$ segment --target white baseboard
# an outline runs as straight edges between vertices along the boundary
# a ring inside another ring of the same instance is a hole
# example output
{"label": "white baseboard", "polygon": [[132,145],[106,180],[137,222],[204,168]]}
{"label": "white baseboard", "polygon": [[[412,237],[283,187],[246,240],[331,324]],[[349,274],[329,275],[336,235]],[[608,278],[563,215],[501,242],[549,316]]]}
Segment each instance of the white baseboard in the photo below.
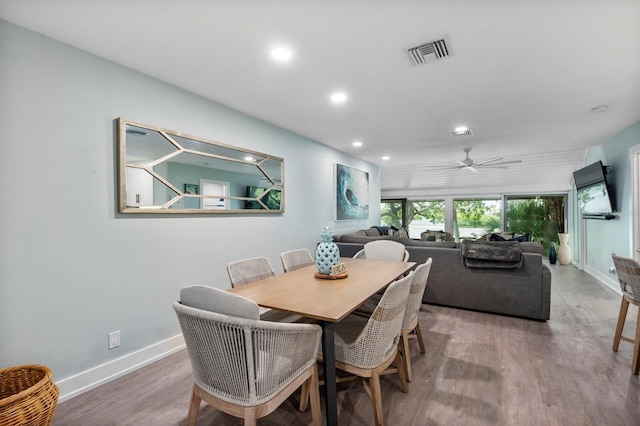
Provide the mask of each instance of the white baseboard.
{"label": "white baseboard", "polygon": [[608,276],[588,265],[585,264],[584,271],[595,278],[604,286],[612,290],[618,294],[618,295],[622,295],[618,281],[611,278],[611,276]]}
{"label": "white baseboard", "polygon": [[106,383],[183,349],[185,345],[182,334],[180,334],[109,362],[90,369],[59,381],[55,382],[60,391],[59,402],[70,399]]}

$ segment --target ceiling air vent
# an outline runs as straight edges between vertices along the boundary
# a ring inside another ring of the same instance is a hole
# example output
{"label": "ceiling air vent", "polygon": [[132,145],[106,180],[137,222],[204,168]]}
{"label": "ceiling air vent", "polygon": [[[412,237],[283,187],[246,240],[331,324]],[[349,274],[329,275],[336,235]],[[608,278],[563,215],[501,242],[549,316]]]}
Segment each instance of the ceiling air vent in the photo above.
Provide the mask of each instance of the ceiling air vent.
{"label": "ceiling air vent", "polygon": [[452,55],[449,41],[446,35],[443,39],[436,40],[408,49],[411,58],[414,65],[420,65],[438,60],[444,59]]}
{"label": "ceiling air vent", "polygon": [[463,131],[454,131],[450,132],[450,136],[453,138],[455,138],[465,136],[469,136],[473,135],[473,131],[470,129]]}

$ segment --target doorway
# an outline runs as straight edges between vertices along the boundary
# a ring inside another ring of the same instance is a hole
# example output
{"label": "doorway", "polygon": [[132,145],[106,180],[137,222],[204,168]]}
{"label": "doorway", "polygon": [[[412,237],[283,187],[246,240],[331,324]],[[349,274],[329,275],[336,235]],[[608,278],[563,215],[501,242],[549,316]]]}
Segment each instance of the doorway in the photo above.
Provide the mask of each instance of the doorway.
{"label": "doorway", "polygon": [[200,179],[201,195],[205,196],[201,200],[201,209],[211,209],[220,210],[229,209],[229,199],[227,198],[229,195],[229,182],[217,181],[204,179]]}

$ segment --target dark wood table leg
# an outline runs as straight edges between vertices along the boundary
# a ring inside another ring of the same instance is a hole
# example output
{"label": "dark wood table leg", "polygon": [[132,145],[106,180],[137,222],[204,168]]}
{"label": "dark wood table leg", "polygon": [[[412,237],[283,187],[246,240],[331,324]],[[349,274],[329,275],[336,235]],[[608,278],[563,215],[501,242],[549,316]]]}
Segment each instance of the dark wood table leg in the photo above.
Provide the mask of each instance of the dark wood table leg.
{"label": "dark wood table leg", "polygon": [[323,329],[322,338],[323,364],[325,385],[325,402],[327,425],[332,426],[337,426],[337,401],[336,378],[335,364],[334,341],[334,322],[321,321],[322,331]]}

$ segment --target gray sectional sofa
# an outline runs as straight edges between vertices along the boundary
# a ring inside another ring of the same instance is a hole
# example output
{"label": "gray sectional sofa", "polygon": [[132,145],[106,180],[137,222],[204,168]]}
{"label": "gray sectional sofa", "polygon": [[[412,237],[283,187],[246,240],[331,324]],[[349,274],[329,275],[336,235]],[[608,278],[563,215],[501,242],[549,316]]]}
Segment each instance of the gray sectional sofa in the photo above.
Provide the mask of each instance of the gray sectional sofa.
{"label": "gray sectional sofa", "polygon": [[[542,248],[538,243],[526,242],[520,243],[522,250],[522,267],[514,269],[470,268],[463,264],[459,245],[454,242],[430,242],[401,238],[395,239],[404,244],[410,254],[409,261],[423,263],[431,256],[433,262],[423,299],[425,303],[513,316],[543,321],[548,320],[550,313],[550,300],[551,278],[549,267],[542,260]],[[352,242],[355,236],[344,241],[336,241],[342,257],[350,257],[362,248],[366,240],[359,242]]]}

